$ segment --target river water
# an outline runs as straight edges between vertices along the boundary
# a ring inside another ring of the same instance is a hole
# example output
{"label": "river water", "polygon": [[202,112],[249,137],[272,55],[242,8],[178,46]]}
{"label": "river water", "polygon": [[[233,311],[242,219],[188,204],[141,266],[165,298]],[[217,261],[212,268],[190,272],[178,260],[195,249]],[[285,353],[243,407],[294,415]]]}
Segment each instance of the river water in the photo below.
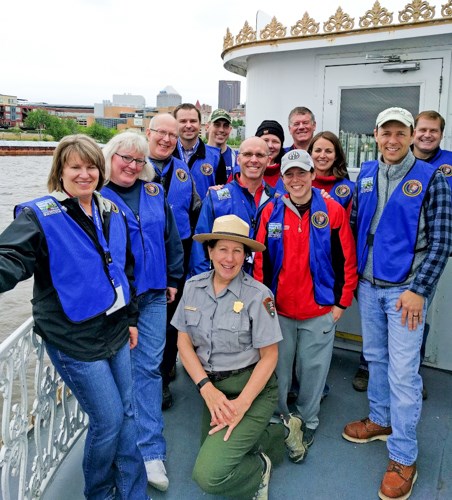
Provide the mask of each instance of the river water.
{"label": "river water", "polygon": [[[52,164],[52,156],[0,156],[0,233],[13,221],[13,209],[16,204],[47,194],[47,178]],[[32,278],[20,283],[12,290],[0,295],[0,342],[22,324],[31,314]]]}

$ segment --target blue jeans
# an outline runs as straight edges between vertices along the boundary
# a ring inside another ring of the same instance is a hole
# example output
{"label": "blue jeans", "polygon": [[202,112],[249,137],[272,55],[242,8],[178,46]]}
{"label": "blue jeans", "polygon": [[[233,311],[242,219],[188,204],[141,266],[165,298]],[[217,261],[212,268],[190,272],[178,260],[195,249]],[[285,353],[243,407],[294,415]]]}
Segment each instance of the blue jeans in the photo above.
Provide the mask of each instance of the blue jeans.
{"label": "blue jeans", "polygon": [[132,372],[134,391],[136,419],[138,426],[138,445],[145,462],[153,460],[166,460],[166,444],[163,434],[162,393],[162,381],[160,369],[165,345],[166,333],[166,315],[167,309],[166,290],[154,290],[143,294],[138,297],[139,312],[138,329],[138,346],[132,350]]}
{"label": "blue jeans", "polygon": [[369,417],[372,422],[382,426],[392,426],[392,432],[387,441],[389,458],[405,465],[412,465],[416,460],[418,452],[416,429],[421,415],[422,403],[422,380],[419,374],[420,355],[427,305],[424,300],[423,320],[416,330],[409,331],[407,325],[401,326],[401,310],[396,311],[395,306],[399,296],[409,287],[382,287],[374,285],[365,280],[361,280],[358,289],[358,301],[361,318],[363,338],[363,352],[369,366],[368,396],[370,409]]}
{"label": "blue jeans", "polygon": [[130,350],[128,342],[111,358],[98,361],[86,362],[73,359],[46,342],[46,350],[57,371],[78,400],[83,410],[89,415],[89,426],[86,438],[83,462],[85,485],[84,493],[87,499],[94,500],[119,499],[123,500],[148,498],[146,493],[147,481],[144,465],[137,444],[137,431],[133,410]]}

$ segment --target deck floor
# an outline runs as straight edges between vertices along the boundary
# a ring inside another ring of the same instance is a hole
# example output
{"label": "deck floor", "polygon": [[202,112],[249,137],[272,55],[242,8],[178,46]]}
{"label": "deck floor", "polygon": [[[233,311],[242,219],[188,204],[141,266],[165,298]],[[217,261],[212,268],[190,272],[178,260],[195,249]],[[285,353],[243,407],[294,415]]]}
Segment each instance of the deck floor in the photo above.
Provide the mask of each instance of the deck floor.
{"label": "deck floor", "polygon": [[[358,353],[335,348],[328,380],[331,390],[321,407],[320,422],[315,441],[305,461],[300,464],[293,464],[286,458],[283,464],[273,469],[269,499],[358,500],[377,499],[378,488],[387,464],[388,457],[385,443],[378,441],[363,445],[353,444],[344,440],[340,435],[346,422],[367,416],[368,407],[366,393],[355,392],[350,384],[358,364]],[[428,398],[424,403],[421,420],[418,427],[419,451],[418,464],[419,476],[412,493],[411,500],[450,500],[452,496],[452,373],[423,367],[421,371],[428,391]],[[200,418],[202,402],[193,383],[179,365],[177,379],[171,385],[175,400],[174,406],[164,413],[168,460],[166,464],[170,483],[167,493],[148,488],[149,495],[155,500],[206,499],[218,498],[203,493],[191,479],[191,472],[198,449]],[[84,440],[80,440],[68,460],[62,465],[56,478],[44,495],[44,500],[83,500],[83,478],[81,466],[81,458]]]}

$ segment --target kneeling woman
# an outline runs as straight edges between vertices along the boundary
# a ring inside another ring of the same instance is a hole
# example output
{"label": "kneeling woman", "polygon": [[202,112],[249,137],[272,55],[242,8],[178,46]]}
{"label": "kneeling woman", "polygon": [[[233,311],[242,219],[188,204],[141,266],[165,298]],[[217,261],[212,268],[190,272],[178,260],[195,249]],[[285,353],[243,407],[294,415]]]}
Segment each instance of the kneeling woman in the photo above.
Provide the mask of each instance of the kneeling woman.
{"label": "kneeling woman", "polygon": [[284,431],[281,425],[268,425],[276,406],[278,397],[277,382],[274,374],[278,353],[277,343],[282,339],[271,291],[242,270],[246,255],[252,251],[262,251],[266,246],[249,239],[249,225],[235,215],[226,215],[215,219],[212,233],[194,235],[195,240],[207,243],[210,258],[213,264],[213,270],[191,278],[186,284],[183,295],[172,321],[173,326],[178,329],[178,349],[183,365],[197,386],[205,402],[202,426],[201,447],[192,475],[203,490],[211,494],[245,498],[267,498],[271,461],[280,459],[284,453]]}

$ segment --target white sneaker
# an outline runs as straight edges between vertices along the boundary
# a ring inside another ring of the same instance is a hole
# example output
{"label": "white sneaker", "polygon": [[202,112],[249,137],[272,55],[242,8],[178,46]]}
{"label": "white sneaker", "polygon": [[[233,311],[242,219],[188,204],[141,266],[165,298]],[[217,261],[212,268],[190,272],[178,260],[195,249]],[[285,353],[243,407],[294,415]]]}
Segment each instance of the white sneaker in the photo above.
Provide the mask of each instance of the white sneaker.
{"label": "white sneaker", "polygon": [[169,484],[169,482],[164,464],[162,460],[154,460],[145,462],[145,466],[147,475],[147,480],[150,485],[156,488],[161,491],[167,491]]}

